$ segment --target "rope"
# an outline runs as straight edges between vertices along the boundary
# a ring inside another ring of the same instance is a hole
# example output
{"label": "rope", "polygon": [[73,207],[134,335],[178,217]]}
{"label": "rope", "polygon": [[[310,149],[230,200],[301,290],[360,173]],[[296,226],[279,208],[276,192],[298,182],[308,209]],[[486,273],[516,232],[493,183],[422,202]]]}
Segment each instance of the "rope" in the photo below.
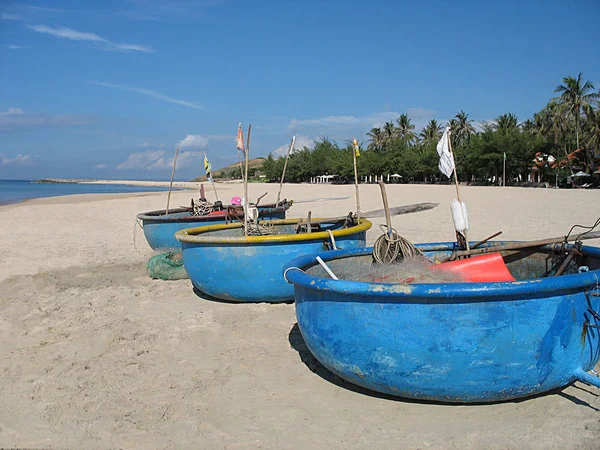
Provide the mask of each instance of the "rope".
{"label": "rope", "polygon": [[215,206],[211,203],[205,200],[199,199],[198,201],[194,202],[193,201],[193,206],[192,215],[195,216],[203,216],[208,214],[213,211],[214,207]]}
{"label": "rope", "polygon": [[375,262],[381,265],[388,265],[400,262],[406,258],[409,258],[419,256],[426,258],[424,254],[409,241],[403,237],[398,235],[397,231],[393,228],[391,229],[391,233],[388,233],[386,225],[379,225],[384,233],[376,241],[373,247],[373,258]]}
{"label": "rope", "polygon": [[271,221],[266,221],[262,223],[248,222],[247,226],[248,228],[248,235],[253,236],[270,235],[274,234],[274,223]]}

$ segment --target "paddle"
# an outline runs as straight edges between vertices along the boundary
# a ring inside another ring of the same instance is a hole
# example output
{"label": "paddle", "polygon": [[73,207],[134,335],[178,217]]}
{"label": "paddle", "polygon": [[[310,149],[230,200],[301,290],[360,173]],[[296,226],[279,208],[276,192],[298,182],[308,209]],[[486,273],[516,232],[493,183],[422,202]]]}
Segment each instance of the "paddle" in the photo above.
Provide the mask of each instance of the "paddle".
{"label": "paddle", "polygon": [[454,252],[444,261],[450,261],[463,256],[469,256],[505,250],[516,250],[528,248],[539,247],[552,244],[559,244],[566,241],[568,242],[589,239],[595,239],[600,238],[600,232],[589,232],[582,235],[572,235],[567,238],[564,236],[546,239],[531,241],[515,242],[495,245],[484,248],[480,248]]}
{"label": "paddle", "polygon": [[[438,203],[420,203],[416,204],[408,205],[390,208],[390,216],[420,212],[432,209],[438,206]],[[384,209],[379,209],[366,212],[362,212],[362,217],[369,218],[373,218],[382,217],[386,214]],[[347,216],[341,216],[325,219],[321,219],[317,221],[313,220],[311,224],[329,223],[347,220]]]}

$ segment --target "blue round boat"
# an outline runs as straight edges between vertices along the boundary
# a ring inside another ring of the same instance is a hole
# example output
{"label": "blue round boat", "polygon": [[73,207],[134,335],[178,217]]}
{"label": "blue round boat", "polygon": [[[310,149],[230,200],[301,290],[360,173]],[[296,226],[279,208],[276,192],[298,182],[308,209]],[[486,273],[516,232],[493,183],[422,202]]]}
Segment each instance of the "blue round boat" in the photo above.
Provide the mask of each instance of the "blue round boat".
{"label": "blue round boat", "polygon": [[272,227],[272,235],[244,237],[242,224],[216,225],[183,230],[176,234],[176,238],[181,242],[184,267],[195,287],[206,294],[219,299],[238,302],[281,302],[293,300],[293,287],[286,283],[281,274],[282,269],[287,262],[301,255],[323,251],[331,245],[333,237],[338,248],[349,249],[366,246],[366,232],[371,226],[371,222],[363,218],[358,225],[346,228],[343,221],[324,222],[320,224],[320,231],[297,234],[296,229],[298,223],[297,219],[274,220],[267,224]]}
{"label": "blue round boat", "polygon": [[[170,210],[167,216],[165,210],[152,211],[138,214],[137,219],[141,222],[146,240],[152,249],[158,251],[166,251],[181,250],[181,244],[175,239],[175,234],[184,229],[219,224],[224,224],[236,221],[243,220],[244,215],[241,205],[232,210],[231,205],[225,209],[216,213],[199,216],[192,215],[191,208],[179,208]],[[293,203],[286,201],[276,206],[272,204],[258,207],[260,218],[265,220],[284,219],[287,211]]]}
{"label": "blue round boat", "polygon": [[[577,380],[600,387],[600,378],[589,374],[600,358],[600,248],[583,246],[581,266],[590,271],[540,279],[550,247],[503,253],[507,267],[517,281],[488,283],[402,284],[372,283],[330,279],[316,263],[316,255],[300,256],[284,268],[285,278],[294,285],[298,326],[310,351],[329,370],[350,382],[372,390],[401,397],[453,403],[494,402],[529,396],[564,386]],[[371,248],[320,253],[334,273],[371,264]],[[453,242],[417,245],[430,259],[448,256],[453,249]]]}

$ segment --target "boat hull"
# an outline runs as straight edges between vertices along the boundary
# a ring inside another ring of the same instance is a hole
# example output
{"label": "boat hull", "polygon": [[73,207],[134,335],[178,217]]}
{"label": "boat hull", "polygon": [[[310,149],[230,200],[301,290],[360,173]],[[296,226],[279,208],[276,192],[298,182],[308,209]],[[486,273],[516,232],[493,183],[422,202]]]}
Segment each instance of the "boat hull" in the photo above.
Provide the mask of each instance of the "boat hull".
{"label": "boat hull", "polygon": [[[198,216],[191,216],[188,209],[181,208],[171,211],[167,217],[164,210],[150,212],[139,214],[138,218],[141,222],[145,237],[150,247],[156,251],[179,251],[182,245],[175,239],[175,234],[180,231],[189,228],[201,227],[211,225],[231,223],[234,220],[239,220],[229,215],[225,214]],[[259,208],[260,217],[264,220],[284,219],[289,206],[285,207],[275,207]],[[243,212],[238,212],[238,216],[243,220]]]}
{"label": "boat hull", "polygon": [[[203,229],[207,240],[198,240],[194,242],[181,242],[184,266],[194,286],[201,291],[218,299],[236,302],[284,302],[293,300],[293,287],[286,282],[282,276],[282,269],[287,262],[301,255],[324,251],[330,240],[328,233],[312,233],[314,238],[299,239],[310,235],[290,235],[258,237],[249,237],[245,239],[224,238],[215,242],[208,241],[212,235],[219,235],[219,231],[238,228],[236,224],[228,226],[217,226]],[[356,232],[331,227],[338,248],[348,249],[366,246],[366,230],[372,225],[367,220],[364,224],[356,228]],[[178,238],[182,238],[182,233],[200,231],[196,229],[178,233]],[[296,220],[278,221],[287,222],[291,225],[295,224]]]}
{"label": "boat hull", "polygon": [[[328,369],[344,379],[362,387],[394,396],[451,403],[494,402],[530,396],[564,386],[577,379],[600,387],[600,379],[585,373],[594,367],[599,358],[600,292],[597,287],[600,270],[558,277],[516,282],[400,285],[335,281],[309,275],[298,270],[291,270],[285,275],[294,285],[298,326],[310,351]],[[354,255],[368,255],[372,249],[321,254],[324,261]],[[305,267],[314,263],[314,255],[296,259],[289,266]],[[586,253],[600,260],[600,248],[587,248]]]}

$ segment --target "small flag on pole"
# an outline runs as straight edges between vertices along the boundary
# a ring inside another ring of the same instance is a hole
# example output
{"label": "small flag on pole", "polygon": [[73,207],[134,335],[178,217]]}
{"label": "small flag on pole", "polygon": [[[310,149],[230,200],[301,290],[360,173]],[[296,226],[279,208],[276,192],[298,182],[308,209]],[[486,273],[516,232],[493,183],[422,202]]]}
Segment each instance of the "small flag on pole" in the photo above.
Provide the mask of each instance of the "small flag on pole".
{"label": "small flag on pole", "polygon": [[360,155],[360,151],[358,143],[356,138],[353,138],[353,146],[355,153],[355,154],[358,158]]}
{"label": "small flag on pole", "polygon": [[449,178],[451,178],[455,165],[453,154],[451,153],[449,145],[449,132],[451,128],[447,127],[437,145],[437,151],[440,157],[439,164],[438,166],[441,172]]}
{"label": "small flag on pole", "polygon": [[207,178],[210,182],[214,181],[212,180],[211,169],[211,165],[207,158],[206,153],[204,156],[204,165],[206,173]]}
{"label": "small flag on pole", "polygon": [[243,136],[242,128],[242,124],[240,123],[239,122],[236,142],[237,140],[237,149],[240,151],[245,155],[245,150]]}

